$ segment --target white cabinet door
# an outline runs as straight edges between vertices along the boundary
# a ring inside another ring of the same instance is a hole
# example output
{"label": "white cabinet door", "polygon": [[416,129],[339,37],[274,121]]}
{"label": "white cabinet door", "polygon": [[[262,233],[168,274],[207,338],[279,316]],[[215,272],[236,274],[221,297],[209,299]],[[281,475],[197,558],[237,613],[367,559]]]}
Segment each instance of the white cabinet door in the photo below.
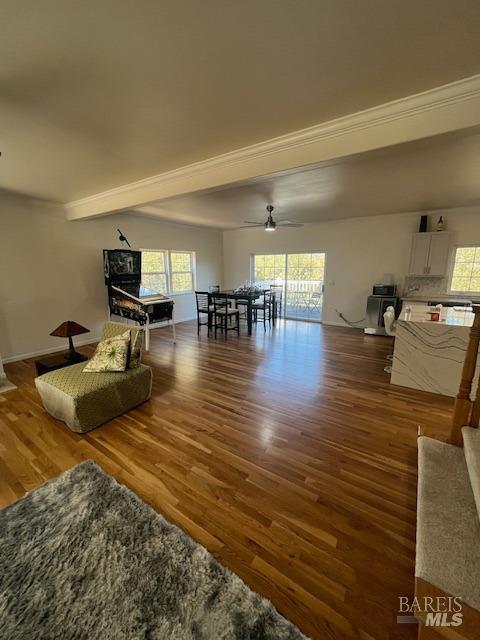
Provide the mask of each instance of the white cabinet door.
{"label": "white cabinet door", "polygon": [[431,235],[429,256],[428,265],[428,276],[444,276],[446,273],[448,260],[449,244],[449,233],[440,232]]}
{"label": "white cabinet door", "polygon": [[413,236],[412,249],[411,255],[409,275],[418,276],[422,276],[427,275],[428,267],[428,260],[430,248],[430,233],[418,233]]}
{"label": "white cabinet door", "polygon": [[424,276],[441,277],[445,276],[447,269],[449,246],[449,236],[448,232],[427,232],[414,234],[413,238],[410,264],[409,275],[414,276]]}

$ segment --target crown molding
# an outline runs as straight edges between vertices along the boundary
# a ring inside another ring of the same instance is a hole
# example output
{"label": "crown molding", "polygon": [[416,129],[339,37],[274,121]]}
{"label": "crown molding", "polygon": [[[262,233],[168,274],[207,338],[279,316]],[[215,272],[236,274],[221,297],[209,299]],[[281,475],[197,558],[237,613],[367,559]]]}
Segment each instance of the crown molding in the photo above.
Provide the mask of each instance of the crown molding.
{"label": "crown molding", "polygon": [[67,217],[71,220],[109,214],[143,205],[165,198],[224,185],[268,174],[408,141],[470,127],[480,125],[480,74],[380,105],[207,159],[74,201],[66,203]]}

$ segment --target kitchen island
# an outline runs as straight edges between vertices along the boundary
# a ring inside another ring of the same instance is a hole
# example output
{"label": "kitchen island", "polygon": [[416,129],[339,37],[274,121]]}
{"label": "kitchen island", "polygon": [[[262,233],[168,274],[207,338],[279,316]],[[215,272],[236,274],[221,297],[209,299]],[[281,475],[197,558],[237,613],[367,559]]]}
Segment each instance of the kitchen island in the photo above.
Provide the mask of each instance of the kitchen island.
{"label": "kitchen island", "polygon": [[[442,308],[440,321],[432,321],[428,313],[429,307],[425,304],[410,304],[410,312],[404,307],[397,321],[394,354],[392,365],[391,384],[418,389],[448,396],[457,396],[470,330],[474,317],[470,307]],[[477,389],[478,373],[477,368],[473,389]]]}

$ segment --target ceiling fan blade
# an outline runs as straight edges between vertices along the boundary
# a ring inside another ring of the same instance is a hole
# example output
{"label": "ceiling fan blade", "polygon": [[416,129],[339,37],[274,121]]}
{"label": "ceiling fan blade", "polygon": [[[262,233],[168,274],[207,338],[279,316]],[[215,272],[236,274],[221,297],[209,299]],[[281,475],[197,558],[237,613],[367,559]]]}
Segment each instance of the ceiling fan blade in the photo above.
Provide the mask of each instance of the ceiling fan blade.
{"label": "ceiling fan blade", "polygon": [[304,226],[304,224],[300,223],[294,223],[286,221],[284,222],[277,222],[277,226],[284,227],[295,228],[299,228]]}
{"label": "ceiling fan blade", "polygon": [[243,221],[245,225],[246,224],[262,225],[265,223],[262,221]]}
{"label": "ceiling fan blade", "polygon": [[260,227],[264,227],[264,224],[262,223],[248,223],[250,224],[240,226],[235,228],[237,228],[242,229]]}

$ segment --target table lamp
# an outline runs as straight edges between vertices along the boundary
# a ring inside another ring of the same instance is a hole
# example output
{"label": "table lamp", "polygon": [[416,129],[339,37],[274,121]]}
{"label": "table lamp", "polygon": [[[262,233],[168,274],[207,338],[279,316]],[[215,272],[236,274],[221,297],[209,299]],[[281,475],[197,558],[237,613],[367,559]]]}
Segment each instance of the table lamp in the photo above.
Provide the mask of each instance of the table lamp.
{"label": "table lamp", "polygon": [[69,339],[69,352],[66,357],[68,360],[75,361],[82,357],[82,355],[75,351],[73,344],[72,337],[89,332],[89,330],[73,321],[65,321],[49,334],[52,336],[67,338]]}

